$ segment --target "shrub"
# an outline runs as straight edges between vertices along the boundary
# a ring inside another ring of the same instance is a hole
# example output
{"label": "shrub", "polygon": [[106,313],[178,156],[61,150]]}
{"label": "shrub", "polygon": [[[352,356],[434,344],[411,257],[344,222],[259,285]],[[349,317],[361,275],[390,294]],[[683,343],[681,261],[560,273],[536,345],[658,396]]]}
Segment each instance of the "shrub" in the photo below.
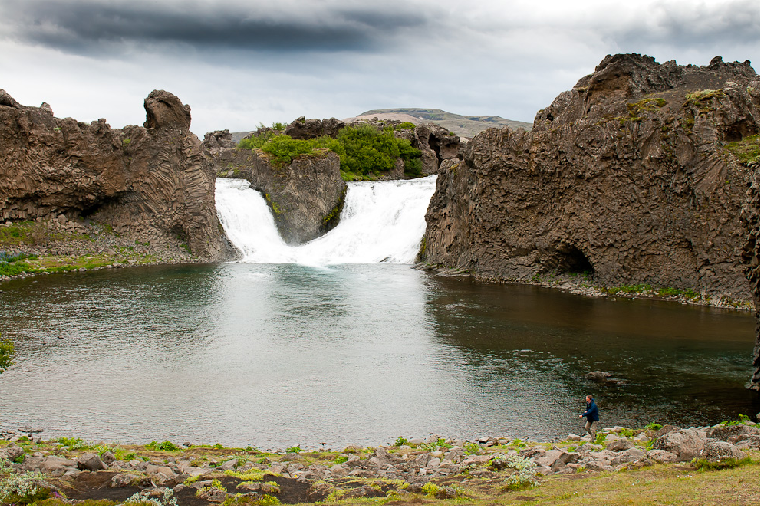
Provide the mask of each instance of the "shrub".
{"label": "shrub", "polygon": [[157,451],[179,451],[182,449],[169,441],[166,441],[159,443],[157,441],[153,441],[145,446],[147,449]]}
{"label": "shrub", "polygon": [[373,172],[386,172],[393,169],[399,157],[404,163],[404,173],[410,176],[419,176],[422,170],[421,153],[418,149],[412,147],[410,141],[396,138],[391,127],[380,130],[371,125],[366,124],[354,127],[346,127],[340,130],[336,139],[325,137],[305,140],[295,139],[280,133],[284,129],[260,127],[258,131],[249,138],[242,140],[237,146],[242,149],[259,149],[268,154],[273,165],[281,167],[290,164],[297,156],[317,156],[325,154],[327,149],[339,155],[341,162],[341,173],[344,180],[365,179]]}
{"label": "shrub", "polygon": [[394,444],[394,446],[400,447],[401,446],[407,445],[409,444],[409,440],[404,437],[401,437],[401,436],[397,438]]}
{"label": "shrub", "polygon": [[441,489],[437,485],[431,482],[429,482],[424,484],[422,488],[422,492],[426,495],[430,497],[435,497],[438,492]]}
{"label": "shrub", "polygon": [[299,445],[295,445],[297,446],[290,447],[286,449],[286,453],[300,453],[302,450]]}
{"label": "shrub", "polygon": [[656,431],[661,429],[662,427],[662,425],[654,422],[652,422],[645,426],[646,431],[647,430]]}
{"label": "shrub", "polygon": [[506,487],[510,490],[517,490],[536,486],[538,483],[536,476],[537,470],[537,465],[532,459],[516,455],[512,455],[507,458],[506,467],[518,471],[508,477],[506,481]]}
{"label": "shrub", "polygon": [[47,498],[50,493],[49,489],[45,487],[44,476],[38,471],[19,474],[12,474],[0,480],[0,502],[3,504],[31,504]]}

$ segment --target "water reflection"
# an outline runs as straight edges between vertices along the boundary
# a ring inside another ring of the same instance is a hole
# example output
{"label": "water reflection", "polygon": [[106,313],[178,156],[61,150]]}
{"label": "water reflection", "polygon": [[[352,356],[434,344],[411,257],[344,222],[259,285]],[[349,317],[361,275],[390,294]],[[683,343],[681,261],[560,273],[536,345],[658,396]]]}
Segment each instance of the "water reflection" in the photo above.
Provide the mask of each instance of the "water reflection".
{"label": "water reflection", "polygon": [[[66,435],[125,442],[146,442],[154,439],[257,446],[265,448],[384,443],[401,436],[423,436],[431,432],[464,437],[495,433],[549,439],[579,428],[576,414],[586,392],[594,393],[600,401],[604,424],[636,425],[655,420],[702,424],[758,410],[757,400],[742,388],[750,373],[749,357],[754,339],[751,314],[648,301],[616,301],[577,297],[533,287],[486,285],[431,276],[403,265],[351,265],[317,268],[288,264],[229,264],[217,266],[164,267],[50,276],[4,283],[0,288],[0,331],[17,342],[18,364],[0,377],[0,423],[11,428],[28,424],[43,426],[47,437]],[[626,382],[622,385],[596,386],[583,378],[589,370],[609,370]]]}

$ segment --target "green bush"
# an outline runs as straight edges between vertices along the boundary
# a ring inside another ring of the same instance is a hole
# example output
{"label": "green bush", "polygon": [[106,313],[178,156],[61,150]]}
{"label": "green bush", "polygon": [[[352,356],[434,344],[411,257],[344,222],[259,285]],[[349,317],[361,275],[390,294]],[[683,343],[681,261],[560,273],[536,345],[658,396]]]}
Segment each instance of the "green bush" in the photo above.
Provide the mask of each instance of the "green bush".
{"label": "green bush", "polygon": [[50,491],[45,487],[44,476],[38,471],[21,474],[12,474],[0,480],[0,502],[3,504],[31,504],[49,497]]}
{"label": "green bush", "polygon": [[297,156],[317,156],[325,154],[327,149],[339,155],[342,175],[345,180],[366,179],[375,172],[387,172],[393,169],[399,157],[404,163],[404,173],[409,176],[420,176],[422,169],[421,152],[412,146],[409,140],[396,138],[392,127],[380,130],[370,125],[365,124],[355,127],[346,127],[340,130],[336,139],[325,137],[304,140],[294,139],[287,135],[282,134],[275,128],[263,128],[247,139],[243,139],[237,146],[243,149],[259,149],[268,154],[274,166],[279,167],[290,164]]}
{"label": "green bush", "polygon": [[166,441],[159,443],[157,441],[153,441],[145,446],[147,449],[157,451],[177,451],[181,450],[181,448],[169,441]]}

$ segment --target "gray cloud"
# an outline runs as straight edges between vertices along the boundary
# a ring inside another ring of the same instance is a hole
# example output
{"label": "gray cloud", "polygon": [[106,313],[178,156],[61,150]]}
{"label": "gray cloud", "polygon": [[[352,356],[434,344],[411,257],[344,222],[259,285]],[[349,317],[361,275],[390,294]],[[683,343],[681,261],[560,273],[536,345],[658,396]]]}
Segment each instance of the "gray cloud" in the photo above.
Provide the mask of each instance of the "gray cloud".
{"label": "gray cloud", "polygon": [[692,2],[662,3],[626,22],[625,25],[616,29],[614,24],[603,29],[607,40],[615,41],[623,50],[652,45],[666,45],[673,48],[688,50],[716,48],[720,49],[733,46],[746,47],[756,47],[760,42],[760,4],[755,0],[733,0],[716,5]]}
{"label": "gray cloud", "polygon": [[323,3],[304,4],[292,7],[292,13],[273,8],[259,13],[254,6],[230,2],[218,5],[213,9],[189,2],[178,4],[105,3],[97,0],[11,0],[12,6],[0,3],[0,10],[15,38],[24,42],[80,54],[112,53],[120,48],[137,44],[183,44],[202,51],[231,49],[280,52],[327,51],[368,51],[376,48],[400,30],[423,27],[427,22],[426,17],[402,4],[372,8],[357,6],[348,7]]}

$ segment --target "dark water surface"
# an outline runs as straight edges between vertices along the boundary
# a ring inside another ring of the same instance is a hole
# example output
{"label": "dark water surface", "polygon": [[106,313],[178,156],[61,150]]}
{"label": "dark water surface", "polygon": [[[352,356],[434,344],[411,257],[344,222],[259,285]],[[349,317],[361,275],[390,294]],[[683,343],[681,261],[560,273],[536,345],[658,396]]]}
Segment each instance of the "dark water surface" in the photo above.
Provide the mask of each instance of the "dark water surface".
{"label": "dark water surface", "polygon": [[[94,440],[143,443],[153,440],[281,448],[298,444],[307,447],[389,443],[399,436],[414,437],[434,433],[456,437],[500,435],[547,440],[581,430],[577,416],[587,391],[597,396],[603,425],[642,426],[651,421],[704,425],[760,410],[756,397],[743,388],[749,377],[754,325],[751,313],[651,301],[594,299],[528,286],[474,284],[468,280],[437,278],[404,265],[362,264],[317,268],[288,264],[228,264],[212,266],[156,267],[45,276],[0,284],[0,332],[17,343],[17,365],[0,376],[0,426],[15,429],[24,424],[43,427],[46,439],[65,435]],[[583,379],[590,370],[608,370],[627,382],[620,386],[598,386]]]}

